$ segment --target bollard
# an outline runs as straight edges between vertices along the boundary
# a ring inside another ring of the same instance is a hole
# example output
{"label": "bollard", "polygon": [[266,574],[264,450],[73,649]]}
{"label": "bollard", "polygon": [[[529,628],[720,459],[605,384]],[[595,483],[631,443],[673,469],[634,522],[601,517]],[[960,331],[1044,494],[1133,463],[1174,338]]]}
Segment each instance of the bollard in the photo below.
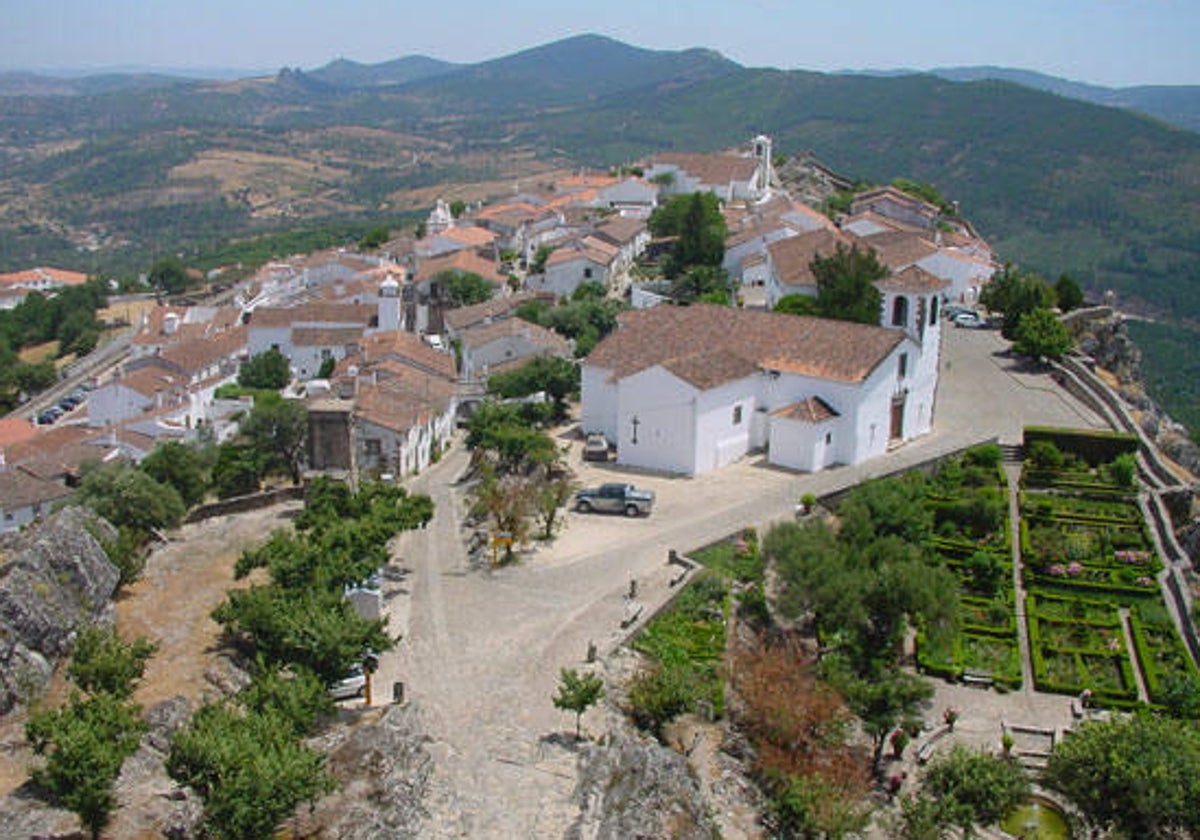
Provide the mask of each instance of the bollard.
{"label": "bollard", "polygon": [[629,598],[634,600],[637,596],[638,585],[636,578],[631,578],[629,584]]}
{"label": "bollard", "polygon": [[404,702],[405,687],[403,681],[393,681],[393,703],[398,705]]}

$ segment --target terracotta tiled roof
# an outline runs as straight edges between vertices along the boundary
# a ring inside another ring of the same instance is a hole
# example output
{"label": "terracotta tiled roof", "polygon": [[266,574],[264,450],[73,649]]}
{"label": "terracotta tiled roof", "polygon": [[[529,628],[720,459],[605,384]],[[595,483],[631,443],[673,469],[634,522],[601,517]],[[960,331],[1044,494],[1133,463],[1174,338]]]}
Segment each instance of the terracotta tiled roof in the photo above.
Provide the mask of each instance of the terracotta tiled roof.
{"label": "terracotta tiled roof", "polygon": [[535,345],[541,347],[551,353],[570,357],[570,346],[565,338],[546,328],[519,318],[509,318],[491,323],[467,328],[460,333],[464,347],[472,349],[478,348],[504,337],[516,335],[522,335]]}
{"label": "terracotta tiled roof", "polygon": [[888,185],[868,190],[855,196],[852,203],[852,211],[857,213],[864,209],[869,209],[873,203],[885,200],[900,204],[915,212],[932,219],[939,214],[938,207],[889,185]]}
{"label": "terracotta tiled roof", "polygon": [[452,227],[442,232],[439,236],[459,242],[468,247],[477,247],[489,244],[496,240],[497,236],[494,232],[478,226],[471,225],[463,227]]}
{"label": "terracotta tiled roof", "polygon": [[477,274],[495,285],[501,285],[507,282],[507,277],[499,271],[495,261],[483,258],[469,249],[449,254],[428,258],[421,261],[416,274],[416,280],[420,282],[428,280],[445,271]]}
{"label": "terracotta tiled roof", "polygon": [[809,397],[798,402],[783,407],[771,413],[772,415],[813,424],[823,422],[841,415],[819,397]]}
{"label": "terracotta tiled roof", "polygon": [[247,329],[243,326],[236,326],[207,337],[200,337],[171,344],[163,349],[159,355],[191,375],[195,375],[211,365],[236,356],[247,348]]}
{"label": "terracotta tiled roof", "polygon": [[743,378],[754,373],[759,367],[755,361],[727,348],[718,346],[710,349],[703,349],[696,353],[662,361],[662,366],[683,380],[702,390],[710,389],[724,383]]}
{"label": "terracotta tiled roof", "polygon": [[0,508],[10,512],[22,508],[53,502],[71,495],[72,490],[61,484],[41,478],[20,468],[7,467],[0,470]]}
{"label": "terracotta tiled roof", "polygon": [[[902,332],[864,324],[709,305],[695,305],[688,307],[661,306],[622,314],[619,328],[603,340],[586,359],[587,364],[609,371],[618,380],[656,365],[671,364],[682,370],[683,359],[714,353],[717,349],[757,367],[846,382],[861,382],[903,339]],[[719,362],[723,370],[746,370],[728,361]]]}
{"label": "terracotta tiled roof", "polygon": [[185,389],[187,384],[187,378],[160,365],[152,365],[138,368],[124,375],[119,380],[114,380],[113,385],[119,385],[134,391],[147,397],[152,397],[162,392]]}
{"label": "terracotta tiled roof", "polygon": [[914,264],[873,284],[881,291],[917,294],[928,294],[942,291],[950,285],[948,281],[942,280]]}
{"label": "terracotta tiled roof", "polygon": [[337,327],[333,328],[317,327],[304,327],[292,329],[292,343],[299,347],[344,347],[357,344],[364,334],[361,327]]}
{"label": "terracotta tiled roof", "polygon": [[401,330],[376,333],[361,340],[359,360],[355,362],[362,369],[366,369],[373,364],[390,359],[400,360],[418,368],[452,381],[456,379],[453,357],[447,353],[436,350],[426,344],[419,336]]}
{"label": "terracotta tiled roof", "polygon": [[874,251],[882,263],[896,272],[938,251],[937,247],[922,234],[908,231],[901,231],[892,233],[883,233],[864,238],[857,238],[858,242]]}
{"label": "terracotta tiled roof", "polygon": [[816,257],[830,257],[836,252],[838,245],[849,245],[849,240],[836,231],[825,229],[821,229],[786,238],[770,244],[768,250],[775,274],[783,285],[792,286],[812,286],[816,284],[816,279],[811,270],[811,264]]}
{"label": "terracotta tiled roof", "polygon": [[541,294],[527,290],[510,295],[500,295],[482,303],[445,311],[443,317],[445,323],[453,329],[461,330],[472,325],[511,316],[514,311],[524,303],[539,299],[553,302],[554,296],[550,294]]}
{"label": "terracotta tiled roof", "polygon": [[31,439],[38,434],[38,429],[30,421],[15,417],[0,418],[0,450]]}
{"label": "terracotta tiled roof", "polygon": [[4,274],[0,274],[0,285],[29,285],[42,284],[48,282],[58,285],[76,286],[86,283],[87,275],[83,273],[49,267],[38,267],[29,270]]}
{"label": "terracotta tiled roof", "polygon": [[620,183],[617,177],[605,174],[582,174],[561,179],[553,185],[556,192],[569,192],[606,187]]}
{"label": "terracotta tiled roof", "polygon": [[88,442],[96,436],[96,431],[79,424],[60,425],[41,433],[33,439],[10,447],[6,454],[6,459],[10,467],[18,466],[44,479],[55,480],[69,474],[77,473],[81,464],[102,459],[112,451],[111,447],[106,450]]}
{"label": "terracotta tiled roof", "polygon": [[256,309],[251,313],[249,324],[251,328],[260,327],[281,327],[320,324],[332,324],[369,326],[378,314],[378,307],[373,305],[320,302],[313,302],[290,308],[264,307]]}
{"label": "terracotta tiled roof", "polygon": [[867,210],[842,220],[842,229],[853,233],[861,238],[868,238],[882,233],[909,232],[917,232],[921,229],[881,215],[871,210]]}
{"label": "terracotta tiled roof", "polygon": [[647,229],[647,224],[644,220],[633,217],[616,217],[602,223],[595,228],[594,235],[611,243],[620,246],[632,242]]}
{"label": "terracotta tiled roof", "polygon": [[754,176],[758,163],[757,159],[732,155],[714,155],[682,153],[657,154],[654,158],[654,163],[674,166],[696,179],[702,184],[710,186],[725,186],[733,182],[747,182]]}
{"label": "terracotta tiled roof", "polygon": [[546,266],[550,267],[583,260],[589,261],[601,266],[607,267],[612,263],[616,253],[615,249],[605,250],[597,246],[601,243],[592,243],[584,241],[576,241],[575,243],[558,247],[546,259]]}
{"label": "terracotta tiled roof", "polygon": [[404,432],[416,425],[429,422],[432,418],[448,411],[455,395],[454,386],[432,377],[425,377],[418,379],[399,376],[361,387],[355,402],[354,414],[362,420],[398,432]]}
{"label": "terracotta tiled roof", "polygon": [[505,202],[484,207],[474,214],[474,218],[485,220],[503,217],[526,218],[533,218],[543,213],[544,208],[523,202]]}

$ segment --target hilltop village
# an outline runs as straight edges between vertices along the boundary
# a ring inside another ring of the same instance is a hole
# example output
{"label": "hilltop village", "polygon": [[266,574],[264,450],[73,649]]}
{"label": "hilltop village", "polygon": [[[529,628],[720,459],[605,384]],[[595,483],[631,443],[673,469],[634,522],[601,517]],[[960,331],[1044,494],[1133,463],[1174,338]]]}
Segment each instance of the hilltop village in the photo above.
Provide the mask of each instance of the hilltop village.
{"label": "hilltop village", "polygon": [[[583,357],[582,431],[606,434],[621,464],[686,474],[704,472],[766,447],[773,463],[802,471],[864,460],[930,430],[944,304],[972,304],[997,268],[996,256],[968,222],[892,186],[860,192],[836,219],[789,197],[774,169],[770,138],[758,137],[744,149],[722,154],[659,154],[635,174],[582,174],[475,207],[439,201],[416,231],[369,250],[322,252],[267,264],[219,304],[153,307],[137,315],[126,358],[85,385],[93,389],[67,417],[38,427],[16,419],[4,420],[3,528],[17,528],[64,496],[87,460],[142,459],[163,441],[229,440],[246,408],[243,399],[225,396],[243,361],[274,349],[286,357],[291,381],[286,396],[304,401],[311,424],[306,464],[311,471],[402,478],[423,471],[452,438],[458,416],[478,402],[490,377],[541,356]],[[650,235],[650,215],[672,197],[699,192],[717,197],[728,233],[721,268],[733,293],[728,307],[658,308],[671,300],[669,285],[654,277],[655,257],[671,245]],[[817,295],[812,260],[852,247],[871,252],[889,272],[880,283],[879,328],[768,314],[784,297]],[[574,337],[519,316],[530,308],[570,299],[583,287],[631,304],[622,329],[588,356]],[[0,278],[9,297],[74,281],[66,273],[46,269]],[[817,166],[830,191],[847,185]],[[642,443],[633,445],[636,417]]]}
{"label": "hilltop village", "polygon": [[[777,162],[768,136],[722,154],[662,154],[615,173],[582,173],[482,203],[440,199],[413,231],[375,231],[356,246],[272,261],[203,300],[126,300],[127,330],[75,364],[54,395],[0,422],[0,502],[5,562],[0,569],[0,836],[58,836],[82,824],[112,837],[337,837],[931,837],[1054,830],[1140,826],[1163,809],[1120,775],[1093,783],[1093,732],[1130,744],[1162,738],[1145,760],[1189,792],[1167,824],[1195,825],[1189,765],[1169,758],[1190,733],[1130,709],[1196,718],[1195,577],[1172,523],[1190,517],[1190,480],[1164,459],[1091,363],[1067,356],[1069,333],[1112,315],[1100,306],[1059,317],[1041,294],[1011,344],[984,305],[1023,283],[953,205],[913,182],[858,190],[813,160]],[[10,302],[37,291],[67,295],[87,278],[42,267],[0,279]],[[30,709],[67,660],[74,691],[60,711]],[[107,733],[75,754],[65,724],[78,719]]]}

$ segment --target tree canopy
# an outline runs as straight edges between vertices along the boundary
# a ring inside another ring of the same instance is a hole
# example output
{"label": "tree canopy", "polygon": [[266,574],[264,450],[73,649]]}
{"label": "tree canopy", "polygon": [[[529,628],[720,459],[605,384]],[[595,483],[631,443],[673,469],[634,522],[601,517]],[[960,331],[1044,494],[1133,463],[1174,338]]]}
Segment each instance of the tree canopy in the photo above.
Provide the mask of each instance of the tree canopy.
{"label": "tree canopy", "polygon": [[299,485],[301,478],[301,467],[304,461],[307,446],[308,422],[307,410],[302,403],[272,395],[264,395],[256,399],[253,408],[240,424],[240,432],[259,456],[266,471],[277,470],[288,473],[294,485]]}
{"label": "tree canopy", "polygon": [[239,370],[237,380],[242,387],[277,391],[285,387],[291,379],[290,366],[287,358],[276,348],[271,348],[266,351],[251,357],[244,362]]}
{"label": "tree canopy", "polygon": [[1036,359],[1058,359],[1072,347],[1072,339],[1066,327],[1058,317],[1048,309],[1038,308],[1030,312],[1025,313],[1016,329],[1013,348],[1017,353]]}
{"label": "tree canopy", "polygon": [[676,237],[675,242],[665,268],[666,275],[672,278],[695,266],[719,267],[724,257],[724,244],[728,231],[717,196],[708,192],[696,192],[672,197],[653,212],[648,224],[653,235],[657,237]]}
{"label": "tree canopy", "polygon": [[139,465],[140,469],[161,484],[173,487],[178,493],[184,505],[189,508],[197,504],[204,498],[208,484],[207,468],[209,463],[209,456],[194,445],[177,441],[167,441],[158,445]]}
{"label": "tree canopy", "polygon": [[880,323],[882,300],[881,294],[874,284],[889,275],[888,267],[880,263],[873,250],[839,245],[834,254],[828,257],[817,256],[809,265],[817,282],[817,313],[823,317],[875,325]]}
{"label": "tree canopy", "polygon": [[941,823],[960,827],[965,837],[976,827],[996,824],[1026,801],[1032,789],[1029,778],[1021,767],[1013,761],[970,750],[957,744],[950,751],[936,759],[924,774],[922,795],[938,804]]}
{"label": "tree canopy", "polygon": [[452,270],[445,270],[434,276],[434,283],[440,285],[446,298],[453,306],[460,307],[486,302],[492,298],[494,291],[492,284],[477,273]]}
{"label": "tree canopy", "polygon": [[178,256],[168,256],[155,261],[148,271],[147,278],[151,286],[163,293],[172,295],[181,293],[187,289],[191,282],[185,264]]}
{"label": "tree canopy", "polygon": [[560,670],[560,680],[558,688],[552,699],[555,708],[575,713],[576,737],[580,736],[580,725],[582,714],[604,696],[604,687],[602,678],[595,674],[581,673],[574,669],[564,668]]}
{"label": "tree canopy", "polygon": [[1190,723],[1145,713],[1130,717],[1114,717],[1105,721],[1089,721],[1078,727],[1071,737],[1056,745],[1042,775],[1042,783],[1068,797],[1092,820],[1120,832],[1126,837],[1153,840],[1200,834],[1200,732]]}
{"label": "tree canopy", "polygon": [[995,274],[980,293],[980,302],[989,309],[1003,313],[1002,335],[1010,341],[1016,339],[1021,320],[1028,314],[1038,309],[1050,309],[1056,304],[1055,292],[1045,279],[1035,274],[1025,273],[1012,264],[1006,264],[1003,269]]}
{"label": "tree canopy", "polygon": [[87,464],[85,468],[79,490],[72,501],[90,508],[116,526],[129,528],[142,535],[148,535],[157,529],[177,527],[186,511],[183,502],[175,488],[158,482],[147,473],[128,464],[117,462],[104,464]]}

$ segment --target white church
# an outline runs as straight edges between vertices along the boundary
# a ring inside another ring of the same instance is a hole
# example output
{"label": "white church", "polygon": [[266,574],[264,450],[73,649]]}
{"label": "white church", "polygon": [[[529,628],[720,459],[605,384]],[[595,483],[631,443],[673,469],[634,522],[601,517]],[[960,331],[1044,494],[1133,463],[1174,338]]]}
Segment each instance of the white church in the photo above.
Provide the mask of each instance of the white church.
{"label": "white church", "polygon": [[692,476],[733,463],[751,452],[765,450],[769,463],[801,471],[815,471],[839,464],[855,464],[885,453],[891,447],[931,431],[940,346],[941,296],[946,283],[915,266],[876,283],[882,298],[880,326],[711,305],[663,306],[623,314],[618,329],[603,340],[584,361],[582,371],[582,427],[586,433],[600,432],[616,443],[618,464]]}

